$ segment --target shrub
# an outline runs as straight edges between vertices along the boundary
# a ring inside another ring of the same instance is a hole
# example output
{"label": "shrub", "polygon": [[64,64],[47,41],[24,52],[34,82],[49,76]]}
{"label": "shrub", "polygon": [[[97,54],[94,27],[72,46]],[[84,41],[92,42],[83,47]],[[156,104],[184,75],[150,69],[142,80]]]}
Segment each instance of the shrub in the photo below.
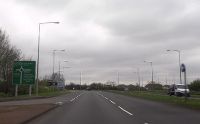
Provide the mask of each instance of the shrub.
{"label": "shrub", "polygon": [[198,80],[194,80],[189,86],[190,90],[196,91],[200,91],[200,79],[196,79]]}

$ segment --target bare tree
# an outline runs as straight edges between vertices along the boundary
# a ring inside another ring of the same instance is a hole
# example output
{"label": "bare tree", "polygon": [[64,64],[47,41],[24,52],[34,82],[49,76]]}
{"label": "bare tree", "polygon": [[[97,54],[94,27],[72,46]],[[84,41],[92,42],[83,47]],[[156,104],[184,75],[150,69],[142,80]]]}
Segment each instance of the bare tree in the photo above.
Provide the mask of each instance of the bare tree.
{"label": "bare tree", "polygon": [[[3,91],[8,92],[8,89],[11,84],[12,78],[12,69],[14,61],[20,60],[21,52],[21,51],[14,46],[11,45],[9,40],[9,36],[4,32],[6,31],[2,31],[0,28],[0,79],[2,83],[3,81],[5,85],[3,89],[6,89]],[[2,89],[1,87],[0,91]]]}

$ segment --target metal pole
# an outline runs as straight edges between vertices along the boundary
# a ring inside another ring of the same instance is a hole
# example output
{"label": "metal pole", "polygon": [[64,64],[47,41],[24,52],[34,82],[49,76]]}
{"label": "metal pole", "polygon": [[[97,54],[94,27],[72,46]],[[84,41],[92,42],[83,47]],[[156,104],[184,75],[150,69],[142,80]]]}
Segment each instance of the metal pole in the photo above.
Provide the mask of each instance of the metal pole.
{"label": "metal pole", "polygon": [[53,77],[54,75],[54,71],[55,59],[55,50],[53,50]]}
{"label": "metal pole", "polygon": [[82,77],[82,72],[80,72],[80,91],[81,89]]}
{"label": "metal pole", "polygon": [[52,23],[59,24],[59,22],[42,22],[44,23],[39,23],[39,28],[38,41],[38,51],[37,64],[37,74],[36,79],[37,77],[36,82],[36,96],[38,96],[38,87],[39,77],[38,79],[39,73],[39,63],[40,55],[39,57],[40,47],[40,26],[41,24],[45,24]]}
{"label": "metal pole", "polygon": [[143,86],[143,77],[141,77],[142,83],[142,88]]}
{"label": "metal pole", "polygon": [[59,62],[59,82],[60,80],[60,60]]}
{"label": "metal pole", "polygon": [[119,86],[119,72],[117,72],[117,82]]}
{"label": "metal pole", "polygon": [[187,99],[187,90],[186,92],[187,87],[187,83],[186,80],[187,82],[186,75],[186,68],[184,74],[184,78],[185,90],[185,102]]}
{"label": "metal pole", "polygon": [[137,70],[138,79],[139,87],[139,92],[140,90],[140,72],[138,71],[140,71],[138,67]]}
{"label": "metal pole", "polygon": [[15,97],[19,96],[18,95],[18,84],[16,84],[15,89]]}
{"label": "metal pole", "polygon": [[154,80],[153,77],[154,73],[153,72],[153,64],[154,63],[150,62],[152,70],[152,84]]}
{"label": "metal pole", "polygon": [[38,96],[38,86],[39,78],[38,80],[39,70],[39,55],[40,47],[39,49],[40,45],[40,22],[39,24],[39,28],[38,41],[38,51],[37,64],[37,73],[36,86],[36,96]]}
{"label": "metal pole", "polygon": [[181,73],[181,54],[180,56],[181,53],[180,52],[182,51],[178,50],[166,50],[169,51],[174,51],[178,53],[179,61],[179,69],[180,73],[179,71],[180,75],[180,82],[182,85],[182,80],[181,76],[182,78]]}
{"label": "metal pole", "polygon": [[55,57],[56,51],[60,51],[64,52],[66,50],[62,49],[64,50],[53,50],[53,77],[54,75],[55,70],[54,72],[55,68],[54,70],[55,67]]}
{"label": "metal pole", "polygon": [[152,71],[152,84],[154,80],[153,79],[153,62],[149,61],[145,61],[143,62],[150,63]]}
{"label": "metal pole", "polygon": [[180,77],[180,83],[182,84],[181,71],[181,61],[180,63],[181,59],[180,52],[178,49],[177,51],[179,54],[179,65]]}
{"label": "metal pole", "polygon": [[32,85],[29,85],[29,96],[33,95],[32,94]]}

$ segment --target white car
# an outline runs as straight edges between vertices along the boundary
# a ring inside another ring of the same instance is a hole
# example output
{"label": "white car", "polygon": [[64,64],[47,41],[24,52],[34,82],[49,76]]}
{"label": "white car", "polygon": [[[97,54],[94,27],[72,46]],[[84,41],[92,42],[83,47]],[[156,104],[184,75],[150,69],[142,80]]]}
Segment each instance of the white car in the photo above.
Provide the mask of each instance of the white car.
{"label": "white car", "polygon": [[190,91],[187,85],[186,86],[183,84],[174,84],[170,86],[168,94],[171,96],[171,95],[182,96],[186,96],[190,97]]}

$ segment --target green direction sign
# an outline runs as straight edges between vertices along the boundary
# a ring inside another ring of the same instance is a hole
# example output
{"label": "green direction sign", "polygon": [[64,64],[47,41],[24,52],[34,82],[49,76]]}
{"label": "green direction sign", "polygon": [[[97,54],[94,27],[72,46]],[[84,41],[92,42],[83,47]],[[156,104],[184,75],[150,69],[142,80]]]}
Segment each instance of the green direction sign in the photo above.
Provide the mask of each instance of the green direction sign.
{"label": "green direction sign", "polygon": [[13,71],[13,84],[34,84],[35,82],[35,70],[36,62],[34,61],[16,61],[14,62]]}

